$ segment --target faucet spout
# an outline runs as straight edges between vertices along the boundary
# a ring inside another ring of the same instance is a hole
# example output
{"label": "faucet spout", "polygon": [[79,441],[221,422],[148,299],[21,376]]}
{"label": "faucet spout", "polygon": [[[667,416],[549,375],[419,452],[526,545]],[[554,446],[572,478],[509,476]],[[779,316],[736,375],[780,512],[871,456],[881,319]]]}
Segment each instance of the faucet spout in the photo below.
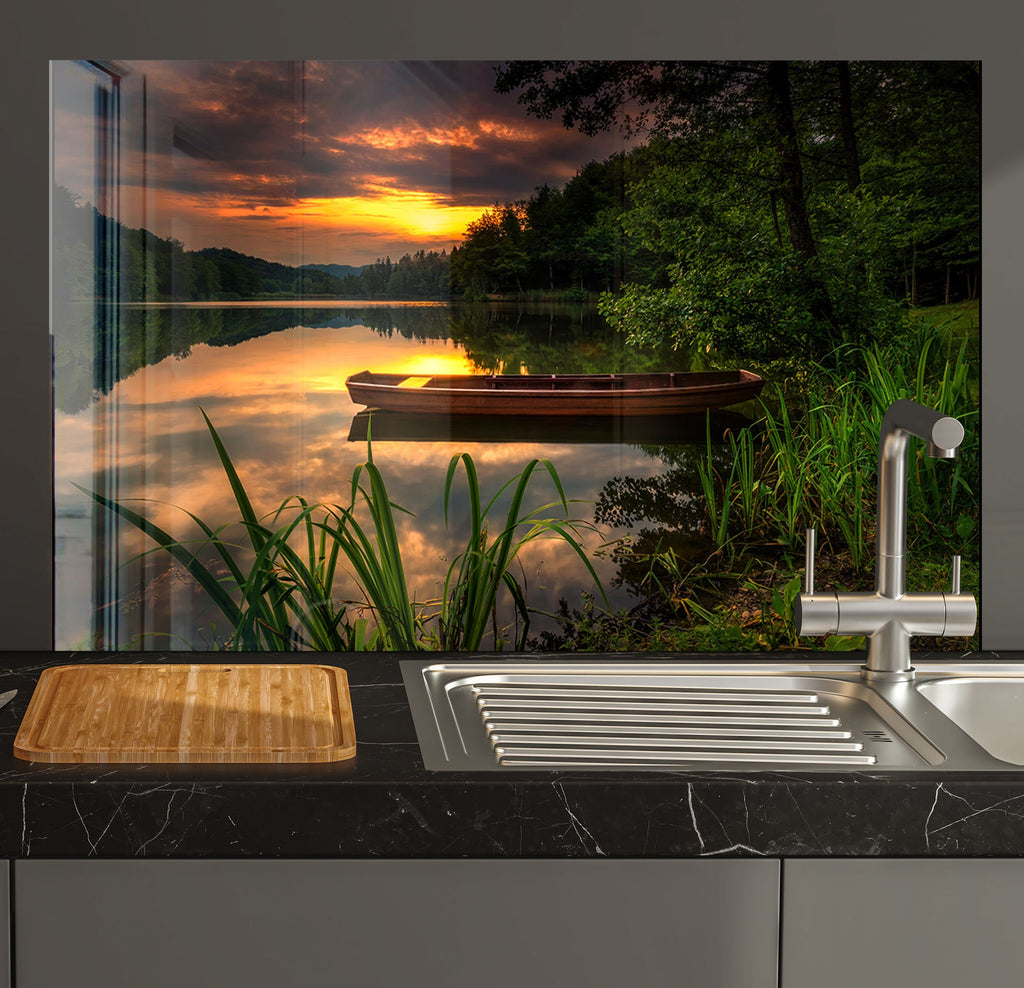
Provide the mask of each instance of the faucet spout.
{"label": "faucet spout", "polygon": [[884,416],[880,430],[879,447],[876,584],[873,592],[840,593],[815,591],[813,580],[813,529],[808,532],[807,582],[805,592],[796,597],[794,615],[799,635],[862,635],[868,638],[868,654],[861,674],[870,681],[901,682],[913,679],[909,639],[916,634],[943,636],[972,635],[977,625],[977,604],[972,594],[960,591],[960,556],[954,556],[951,593],[905,593],[908,448],[911,436],[924,440],[928,455],[952,459],[965,436],[960,421],[903,398],[893,403]]}
{"label": "faucet spout", "polygon": [[964,437],[964,427],[958,420],[906,399],[899,399],[892,404],[883,417],[879,438],[876,593],[895,600],[905,594],[906,550],[906,518],[909,441],[912,435],[925,442],[928,456],[954,458]]}

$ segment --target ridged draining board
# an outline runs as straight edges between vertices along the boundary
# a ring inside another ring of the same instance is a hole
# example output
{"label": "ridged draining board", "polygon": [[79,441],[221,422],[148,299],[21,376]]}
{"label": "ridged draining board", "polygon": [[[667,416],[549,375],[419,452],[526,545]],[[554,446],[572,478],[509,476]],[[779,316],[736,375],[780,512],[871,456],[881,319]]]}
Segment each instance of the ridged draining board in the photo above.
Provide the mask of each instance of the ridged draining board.
{"label": "ridged draining board", "polygon": [[331,762],[353,757],[357,748],[346,672],[338,667],[307,664],[222,664],[118,664],[66,665],[43,670],[13,745],[16,757],[39,762],[101,762],[140,763],[165,762]]}
{"label": "ridged draining board", "polygon": [[854,738],[829,706],[814,692],[688,688],[639,689],[634,687],[553,685],[539,686],[486,682],[470,687],[498,764],[511,767],[535,765],[712,762],[828,763],[873,766],[877,758],[864,752],[864,744]]}
{"label": "ridged draining board", "polygon": [[920,768],[941,763],[944,757],[878,694],[864,686],[855,670],[851,680],[812,674],[806,665],[796,674],[775,675],[702,668],[695,673],[682,663],[577,661],[570,664],[532,661],[428,663],[409,660],[400,663],[425,767],[432,770],[621,769],[676,769],[739,767],[754,769],[880,770]]}

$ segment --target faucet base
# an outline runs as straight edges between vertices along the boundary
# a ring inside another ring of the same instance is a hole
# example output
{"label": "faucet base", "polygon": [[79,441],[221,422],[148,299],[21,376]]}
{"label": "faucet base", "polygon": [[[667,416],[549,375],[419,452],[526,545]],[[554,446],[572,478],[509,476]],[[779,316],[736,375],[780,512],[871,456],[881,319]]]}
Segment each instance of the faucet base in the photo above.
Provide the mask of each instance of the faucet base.
{"label": "faucet base", "polygon": [[916,674],[915,670],[912,666],[904,669],[894,670],[876,670],[864,665],[861,669],[861,678],[868,682],[883,683],[893,683],[914,681]]}

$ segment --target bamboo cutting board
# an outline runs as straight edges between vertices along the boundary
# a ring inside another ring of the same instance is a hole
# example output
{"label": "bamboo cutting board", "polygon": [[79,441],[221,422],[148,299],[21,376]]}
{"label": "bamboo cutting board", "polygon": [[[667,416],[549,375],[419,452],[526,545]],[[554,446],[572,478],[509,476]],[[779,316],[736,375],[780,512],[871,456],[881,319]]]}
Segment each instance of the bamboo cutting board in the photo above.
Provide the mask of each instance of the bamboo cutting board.
{"label": "bamboo cutting board", "polygon": [[357,749],[346,671],[335,667],[309,664],[118,664],[66,665],[43,670],[15,740],[14,754],[21,759],[44,762],[110,762],[133,763],[174,762],[331,762],[352,757]]}

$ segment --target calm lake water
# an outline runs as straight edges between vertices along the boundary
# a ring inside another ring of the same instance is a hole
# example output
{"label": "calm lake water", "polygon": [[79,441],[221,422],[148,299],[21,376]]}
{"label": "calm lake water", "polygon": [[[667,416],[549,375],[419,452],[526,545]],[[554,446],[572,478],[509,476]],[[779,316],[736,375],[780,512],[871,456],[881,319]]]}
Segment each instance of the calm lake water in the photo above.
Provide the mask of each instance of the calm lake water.
{"label": "calm lake water", "polygon": [[[680,352],[635,353],[590,308],[582,305],[488,303],[475,305],[308,303],[271,306],[247,303],[124,307],[110,317],[119,345],[96,344],[94,309],[68,310],[59,323],[55,343],[55,379],[57,647],[212,648],[225,639],[223,619],[188,575],[161,552],[139,555],[153,545],[130,526],[111,526],[111,516],[73,486],[106,490],[119,500],[148,499],[135,505],[177,538],[195,538],[199,533],[182,507],[216,528],[239,517],[200,410],[206,411],[224,441],[258,513],[272,510],[288,495],[346,504],[353,467],[366,459],[365,422],[345,389],[346,376],[364,369],[415,374],[472,372],[589,373],[688,369],[688,356]],[[448,562],[464,543],[465,501],[461,479],[451,531],[445,527],[442,502],[445,472],[451,456],[467,451],[474,459],[487,497],[536,457],[552,460],[571,499],[574,516],[597,526],[586,538],[591,551],[626,534],[650,546],[668,535],[679,538],[693,451],[704,446],[704,419],[682,430],[587,423],[517,421],[468,423],[390,422],[373,431],[373,454],[394,501],[413,513],[401,519],[405,566],[418,600],[436,597]],[[528,547],[520,574],[531,606],[552,612],[563,598],[573,608],[593,586],[583,566],[567,546],[546,542]],[[594,562],[617,607],[636,603],[628,576],[609,555],[597,555]],[[537,476],[534,505],[554,501],[555,491],[546,476]],[[556,627],[552,620],[536,617],[530,634]],[[358,596],[350,583],[339,588],[342,596]]]}

